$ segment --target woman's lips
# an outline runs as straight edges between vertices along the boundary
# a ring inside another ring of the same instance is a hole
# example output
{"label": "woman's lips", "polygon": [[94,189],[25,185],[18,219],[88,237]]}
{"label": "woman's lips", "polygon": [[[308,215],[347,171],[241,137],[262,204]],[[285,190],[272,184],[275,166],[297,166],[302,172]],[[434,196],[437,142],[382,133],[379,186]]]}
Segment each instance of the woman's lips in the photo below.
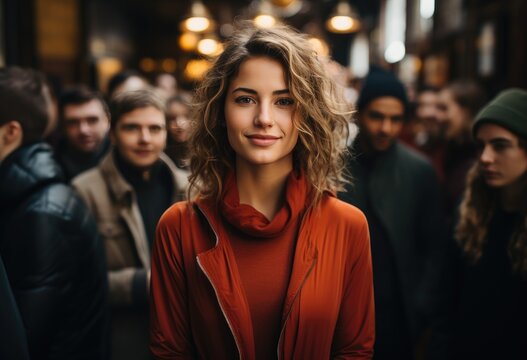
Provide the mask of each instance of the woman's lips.
{"label": "woman's lips", "polygon": [[246,136],[252,144],[263,147],[270,146],[277,142],[280,138],[275,136],[269,135],[251,134],[253,135],[248,135]]}
{"label": "woman's lips", "polygon": [[485,178],[489,179],[493,179],[498,177],[499,175],[499,173],[494,171],[484,171],[483,174]]}

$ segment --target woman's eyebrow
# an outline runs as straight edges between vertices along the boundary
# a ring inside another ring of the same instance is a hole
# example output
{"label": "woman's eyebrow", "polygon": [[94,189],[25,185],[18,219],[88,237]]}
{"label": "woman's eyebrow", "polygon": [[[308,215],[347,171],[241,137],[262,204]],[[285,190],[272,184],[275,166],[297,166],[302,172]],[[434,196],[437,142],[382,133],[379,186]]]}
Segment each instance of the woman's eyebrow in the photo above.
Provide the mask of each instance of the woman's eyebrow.
{"label": "woman's eyebrow", "polygon": [[241,87],[239,87],[235,89],[231,92],[234,93],[238,91],[246,92],[249,93],[253,94],[257,94],[257,91],[256,91],[252,89]]}
{"label": "woman's eyebrow", "polygon": [[[242,87],[238,87],[231,92],[234,93],[240,91],[245,92],[253,94],[257,94],[257,91],[253,89]],[[290,92],[289,89],[283,89],[279,90],[273,91],[273,94],[276,95],[286,94]]]}

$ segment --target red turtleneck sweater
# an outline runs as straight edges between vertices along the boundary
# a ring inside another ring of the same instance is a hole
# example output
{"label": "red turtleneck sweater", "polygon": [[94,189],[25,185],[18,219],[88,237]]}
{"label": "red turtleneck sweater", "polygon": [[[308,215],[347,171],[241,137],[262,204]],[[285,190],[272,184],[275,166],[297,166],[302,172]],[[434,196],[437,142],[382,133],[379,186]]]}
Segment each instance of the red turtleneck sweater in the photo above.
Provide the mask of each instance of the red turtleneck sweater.
{"label": "red turtleneck sweater", "polygon": [[251,206],[239,203],[239,196],[235,176],[231,174],[226,183],[221,212],[226,221],[226,230],[235,255],[237,264],[251,313],[254,336],[256,359],[276,359],[278,343],[281,329],[282,308],[290,278],[297,235],[306,199],[306,182],[303,176],[291,173],[287,181],[284,204],[271,221]]}

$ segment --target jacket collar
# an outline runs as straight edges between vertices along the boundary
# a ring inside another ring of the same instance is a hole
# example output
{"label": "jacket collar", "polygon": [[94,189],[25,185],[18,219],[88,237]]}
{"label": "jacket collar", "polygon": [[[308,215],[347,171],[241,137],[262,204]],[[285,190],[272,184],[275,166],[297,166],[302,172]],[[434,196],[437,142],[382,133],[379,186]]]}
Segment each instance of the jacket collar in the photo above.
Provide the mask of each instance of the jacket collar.
{"label": "jacket collar", "polygon": [[46,184],[56,182],[63,182],[64,180],[62,171],[53,156],[52,148],[44,142],[39,142],[20,147],[8,156],[0,165],[0,203],[10,203],[34,191],[34,189]]}
{"label": "jacket collar", "polygon": [[116,164],[115,155],[113,151],[106,155],[100,163],[99,168],[102,174],[105,179],[110,191],[119,203],[129,204],[132,202],[133,190],[132,186],[127,182],[119,171]]}
{"label": "jacket collar", "polygon": [[[125,179],[118,169],[116,163],[114,151],[111,151],[103,158],[99,166],[99,168],[104,178],[106,178],[110,191],[119,203],[123,204],[130,205],[133,200],[134,193],[132,187]],[[160,160],[164,166],[168,167],[176,190],[174,194],[174,200],[182,200],[181,198],[185,191],[188,184],[188,180],[169,158],[166,154],[162,153],[160,155]]]}
{"label": "jacket collar", "polygon": [[[204,216],[215,236],[216,243],[213,248],[197,255],[197,262],[213,286],[221,308],[232,332],[242,359],[250,359],[255,357],[253,331],[250,310],[245,294],[233,251],[226,237],[221,217],[218,211],[218,207],[212,199],[198,199],[195,203],[198,212]],[[293,266],[283,308],[282,318],[282,334],[284,329],[291,311],[301,289],[316,263],[317,250],[311,239],[312,228],[320,207],[314,208],[308,208],[301,222],[294,255]],[[279,344],[280,347],[282,336],[281,333]]]}

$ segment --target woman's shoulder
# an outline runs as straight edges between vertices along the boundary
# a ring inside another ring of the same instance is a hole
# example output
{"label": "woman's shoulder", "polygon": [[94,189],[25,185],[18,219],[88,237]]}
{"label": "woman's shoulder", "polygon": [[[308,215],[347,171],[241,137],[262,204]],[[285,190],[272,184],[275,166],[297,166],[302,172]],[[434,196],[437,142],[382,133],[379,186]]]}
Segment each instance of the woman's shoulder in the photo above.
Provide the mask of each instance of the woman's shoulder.
{"label": "woman's shoulder", "polygon": [[316,212],[320,219],[330,224],[342,223],[347,225],[351,225],[355,227],[359,227],[367,225],[367,221],[363,212],[357,207],[341,200],[332,195],[325,195],[321,201]]}
{"label": "woman's shoulder", "polygon": [[159,221],[159,225],[173,224],[180,221],[185,221],[182,219],[188,219],[189,216],[194,213],[193,202],[184,200],[186,201],[180,201],[173,204],[164,212]]}
{"label": "woman's shoulder", "polygon": [[[314,208],[309,219],[309,223],[306,227],[310,236],[320,251],[331,249],[337,249],[342,252],[342,256],[346,257],[350,254],[362,254],[364,248],[369,248],[369,232],[367,220],[363,212],[356,207],[332,196],[324,196],[319,205]],[[349,252],[343,249],[349,249]]]}

